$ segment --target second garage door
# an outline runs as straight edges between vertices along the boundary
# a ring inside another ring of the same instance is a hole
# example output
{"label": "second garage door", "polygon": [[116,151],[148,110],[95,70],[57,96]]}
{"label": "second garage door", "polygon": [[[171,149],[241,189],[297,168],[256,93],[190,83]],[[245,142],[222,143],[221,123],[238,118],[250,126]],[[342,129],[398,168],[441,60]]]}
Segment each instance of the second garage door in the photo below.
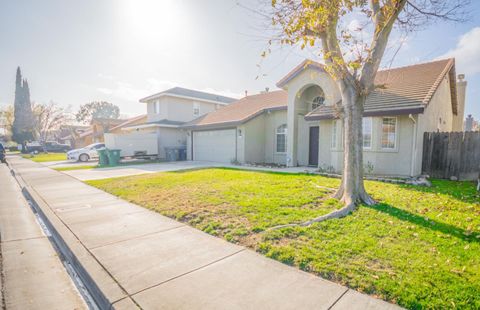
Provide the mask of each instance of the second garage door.
{"label": "second garage door", "polygon": [[193,160],[210,161],[216,162],[229,163],[236,158],[236,129],[229,129],[227,130],[221,130],[203,131],[193,132]]}

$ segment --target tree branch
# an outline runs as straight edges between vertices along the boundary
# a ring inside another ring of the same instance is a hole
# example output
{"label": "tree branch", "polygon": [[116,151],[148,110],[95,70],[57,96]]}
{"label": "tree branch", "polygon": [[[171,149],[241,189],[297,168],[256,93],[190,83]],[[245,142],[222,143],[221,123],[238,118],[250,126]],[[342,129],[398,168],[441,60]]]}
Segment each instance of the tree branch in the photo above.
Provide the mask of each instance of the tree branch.
{"label": "tree branch", "polygon": [[454,18],[455,14],[451,14],[456,11],[462,7],[460,4],[455,5],[450,9],[444,13],[432,11],[427,11],[414,4],[411,0],[407,0],[407,4],[411,7],[416,11],[422,15],[425,15],[437,18],[440,18],[445,20],[459,22],[464,20],[460,18]]}

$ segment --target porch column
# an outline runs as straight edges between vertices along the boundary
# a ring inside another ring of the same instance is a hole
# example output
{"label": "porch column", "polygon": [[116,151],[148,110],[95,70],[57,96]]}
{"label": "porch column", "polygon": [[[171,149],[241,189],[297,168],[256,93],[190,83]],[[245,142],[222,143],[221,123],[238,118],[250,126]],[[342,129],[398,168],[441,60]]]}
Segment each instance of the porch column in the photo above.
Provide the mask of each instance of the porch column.
{"label": "porch column", "polygon": [[298,127],[297,112],[295,107],[297,98],[295,92],[289,92],[288,95],[287,118],[287,156],[286,161],[288,167],[292,167],[297,166],[297,145]]}

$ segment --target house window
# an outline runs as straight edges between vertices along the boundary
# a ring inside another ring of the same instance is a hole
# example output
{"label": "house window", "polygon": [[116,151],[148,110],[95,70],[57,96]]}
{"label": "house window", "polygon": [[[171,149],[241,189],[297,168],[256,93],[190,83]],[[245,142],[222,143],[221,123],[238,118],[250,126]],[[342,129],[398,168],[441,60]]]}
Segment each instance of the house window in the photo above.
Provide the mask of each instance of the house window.
{"label": "house window", "polygon": [[394,149],[396,146],[396,129],[397,119],[394,117],[387,117],[382,119],[382,137],[381,144],[383,149]]}
{"label": "house window", "polygon": [[194,102],[193,107],[193,114],[194,116],[198,116],[200,114],[200,110],[199,105],[198,103]]}
{"label": "house window", "polygon": [[370,117],[366,117],[362,119],[363,143],[363,148],[369,149],[371,148],[372,138],[372,118]]}
{"label": "house window", "polygon": [[287,149],[287,125],[284,124],[284,125],[279,126],[276,131],[276,152],[279,153],[285,153]]}
{"label": "house window", "polygon": [[155,114],[160,114],[160,103],[158,100],[154,102],[154,110]]}
{"label": "house window", "polygon": [[325,98],[322,96],[318,96],[314,98],[312,104],[312,110],[314,110],[318,108],[319,107],[324,104]]}
{"label": "house window", "polygon": [[337,122],[335,119],[332,123],[332,133],[331,148],[334,148],[334,150],[337,146]]}

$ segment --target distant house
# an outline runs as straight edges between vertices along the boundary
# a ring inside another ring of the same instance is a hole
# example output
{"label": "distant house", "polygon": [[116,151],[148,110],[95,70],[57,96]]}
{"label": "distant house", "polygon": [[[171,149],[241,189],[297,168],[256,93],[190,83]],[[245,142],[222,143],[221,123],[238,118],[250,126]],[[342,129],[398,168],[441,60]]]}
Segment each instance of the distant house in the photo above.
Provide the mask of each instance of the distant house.
{"label": "distant house", "polygon": [[472,115],[470,113],[465,120],[465,124],[464,129],[466,131],[480,131],[480,128],[478,122],[474,119]]}
{"label": "distant house", "polygon": [[114,148],[121,149],[121,156],[132,156],[138,154],[154,155],[159,158],[166,159],[166,149],[171,148],[185,149],[187,141],[187,132],[180,127],[188,122],[205,114],[221,108],[237,100],[236,99],[210,93],[183,88],[179,87],[175,87],[149,96],[139,100],[141,103],[145,103],[147,114],[143,122],[138,122],[127,126],[123,126],[119,132],[111,132],[105,136],[105,140],[107,148]]}
{"label": "distant house", "polygon": [[[229,105],[198,118],[182,126],[189,133],[187,157],[193,160],[250,163],[273,163],[291,166],[312,166],[341,173],[343,165],[343,128],[339,115],[340,92],[332,78],[325,70],[322,64],[307,60],[303,62],[277,83],[280,90],[245,97]],[[399,176],[412,176],[421,174],[423,136],[424,132],[441,131],[462,131],[466,83],[462,75],[456,80],[455,59],[447,59],[377,72],[375,83],[378,88],[366,99],[363,123],[364,162],[372,174]]]}
{"label": "distant house", "polygon": [[93,143],[105,142],[105,133],[121,133],[122,128],[145,122],[146,118],[146,115],[141,115],[132,118],[126,119],[98,119],[100,118],[93,119],[87,129],[75,129],[69,134],[65,136],[61,139],[75,148],[81,148]]}

